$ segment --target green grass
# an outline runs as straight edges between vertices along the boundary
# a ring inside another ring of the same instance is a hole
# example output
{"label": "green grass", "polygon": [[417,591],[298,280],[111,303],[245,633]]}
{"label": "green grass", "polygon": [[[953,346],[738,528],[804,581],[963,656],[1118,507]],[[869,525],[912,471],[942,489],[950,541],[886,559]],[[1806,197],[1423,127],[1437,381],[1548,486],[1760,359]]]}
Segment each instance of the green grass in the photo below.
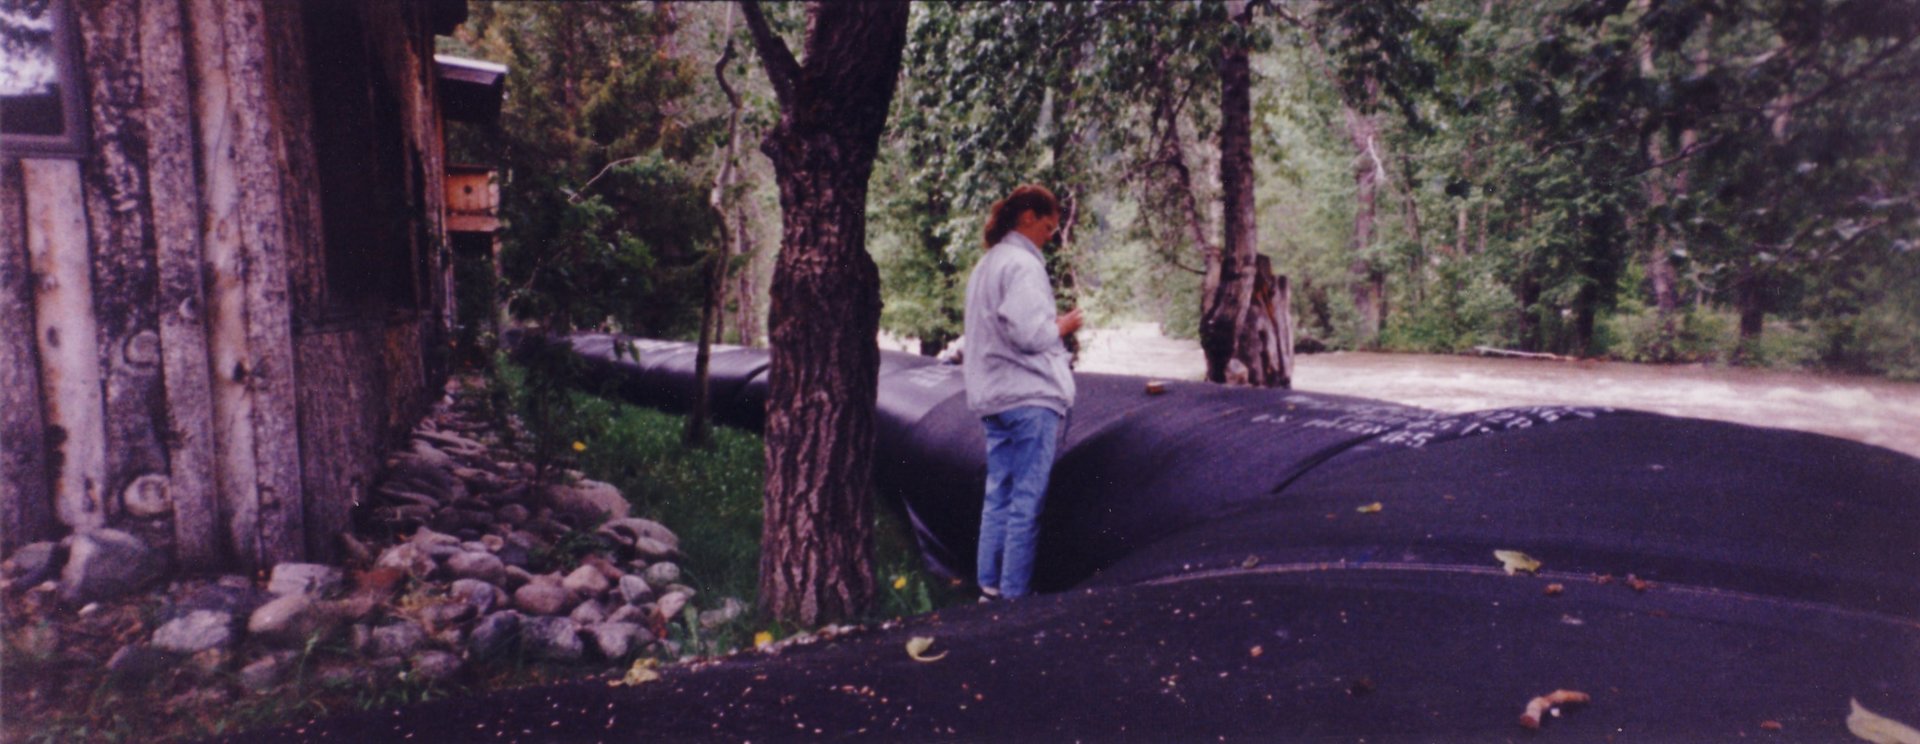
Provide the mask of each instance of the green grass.
{"label": "green grass", "polygon": [[[633,515],[662,522],[680,538],[684,582],[700,591],[695,603],[702,609],[717,607],[724,597],[737,597],[753,609],[757,604],[764,473],[764,441],[758,434],[728,427],[715,427],[711,448],[686,447],[680,442],[686,418],[583,394],[577,394],[572,402],[576,415],[570,424],[580,446],[574,448],[574,463],[586,476],[616,485],[634,506]],[[875,603],[866,620],[882,620],[928,612],[972,599],[970,593],[925,569],[906,522],[888,505],[875,505]],[[756,634],[765,630],[777,639],[798,630],[775,623],[754,609],[736,622],[720,628],[674,638],[698,653],[719,653],[749,645]]]}

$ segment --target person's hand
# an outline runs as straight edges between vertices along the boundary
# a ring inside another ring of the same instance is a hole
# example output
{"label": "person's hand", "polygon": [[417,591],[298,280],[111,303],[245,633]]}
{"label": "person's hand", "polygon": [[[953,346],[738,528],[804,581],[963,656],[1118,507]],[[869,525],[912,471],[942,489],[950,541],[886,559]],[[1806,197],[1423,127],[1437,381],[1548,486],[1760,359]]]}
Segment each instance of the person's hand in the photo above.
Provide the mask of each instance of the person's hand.
{"label": "person's hand", "polygon": [[1076,308],[1063,315],[1058,317],[1057,321],[1060,337],[1066,337],[1081,328],[1083,321],[1082,309]]}

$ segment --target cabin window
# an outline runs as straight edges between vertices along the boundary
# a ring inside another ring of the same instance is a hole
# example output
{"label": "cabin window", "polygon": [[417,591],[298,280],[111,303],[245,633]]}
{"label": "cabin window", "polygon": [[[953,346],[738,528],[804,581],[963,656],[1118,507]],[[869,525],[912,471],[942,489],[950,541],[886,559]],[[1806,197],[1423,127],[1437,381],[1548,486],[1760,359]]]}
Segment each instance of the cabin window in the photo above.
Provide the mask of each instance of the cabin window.
{"label": "cabin window", "polygon": [[86,137],[82,115],[81,82],[75,60],[78,50],[65,0],[0,0],[0,152],[15,156],[79,156],[85,153]]}
{"label": "cabin window", "polygon": [[309,46],[308,65],[312,78],[313,143],[316,151],[324,236],[327,304],[332,312],[361,313],[420,307],[417,264],[424,258],[412,213],[419,206],[408,179],[419,180],[405,143],[403,110],[395,84],[373,45],[358,6],[342,3],[308,3],[304,5],[308,37],[317,41]]}

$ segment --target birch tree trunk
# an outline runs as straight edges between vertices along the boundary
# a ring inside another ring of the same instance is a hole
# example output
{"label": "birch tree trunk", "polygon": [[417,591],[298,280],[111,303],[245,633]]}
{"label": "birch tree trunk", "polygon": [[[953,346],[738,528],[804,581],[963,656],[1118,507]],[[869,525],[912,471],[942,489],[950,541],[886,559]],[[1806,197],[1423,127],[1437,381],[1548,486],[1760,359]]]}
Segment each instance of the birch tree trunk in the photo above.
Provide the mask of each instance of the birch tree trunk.
{"label": "birch tree trunk", "polygon": [[908,6],[894,2],[809,4],[804,67],[768,25],[757,4],[748,0],[741,5],[782,112],[762,146],[775,167],[782,208],[783,238],[771,290],[769,331],[771,346],[770,390],[765,434],[767,461],[760,590],[761,602],[773,617],[806,625],[857,618],[872,601],[873,414],[879,359],[877,339],[880,310],[878,270],[865,245],[865,209],[869,178],[895,86],[905,40]]}

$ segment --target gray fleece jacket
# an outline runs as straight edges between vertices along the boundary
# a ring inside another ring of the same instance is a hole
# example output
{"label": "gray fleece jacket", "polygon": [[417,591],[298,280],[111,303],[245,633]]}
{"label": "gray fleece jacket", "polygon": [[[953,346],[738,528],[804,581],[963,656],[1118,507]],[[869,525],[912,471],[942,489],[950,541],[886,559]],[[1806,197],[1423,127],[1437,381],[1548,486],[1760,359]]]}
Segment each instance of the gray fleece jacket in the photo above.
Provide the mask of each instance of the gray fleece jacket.
{"label": "gray fleece jacket", "polygon": [[1023,406],[1041,406],[1064,416],[1073,404],[1076,389],[1069,367],[1070,356],[1059,336],[1053,294],[1040,252],[1027,237],[1013,231],[985,253],[968,278],[965,318],[963,373],[969,406],[977,416],[985,417]]}

